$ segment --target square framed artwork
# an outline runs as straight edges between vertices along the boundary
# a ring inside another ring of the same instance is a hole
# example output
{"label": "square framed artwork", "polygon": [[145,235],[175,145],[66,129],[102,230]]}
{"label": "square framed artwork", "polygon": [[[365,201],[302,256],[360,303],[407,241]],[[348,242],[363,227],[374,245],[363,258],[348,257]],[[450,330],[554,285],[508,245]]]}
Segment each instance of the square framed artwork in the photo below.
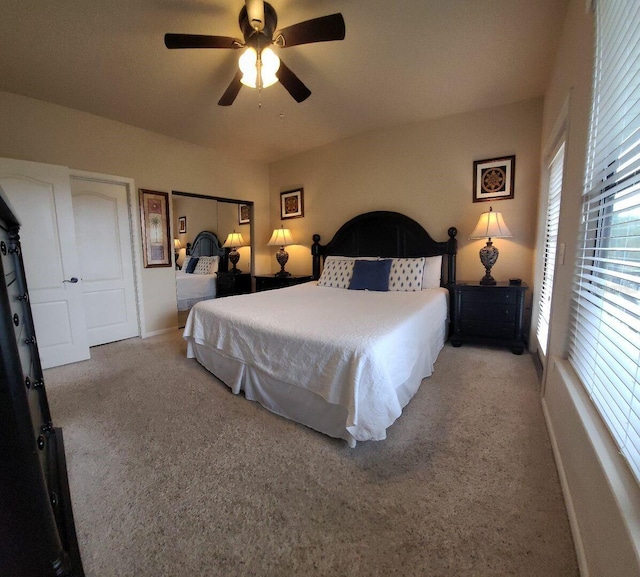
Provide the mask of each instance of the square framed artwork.
{"label": "square framed artwork", "polygon": [[293,190],[284,192],[281,193],[281,219],[287,219],[304,217],[303,188]]}
{"label": "square framed artwork", "polygon": [[495,201],[514,198],[515,166],[515,155],[498,158],[474,161],[473,166],[473,202]]}
{"label": "square framed artwork", "polygon": [[139,189],[139,200],[140,204],[143,250],[143,262],[145,268],[171,266],[170,238],[169,221],[168,215],[169,197],[168,193]]}
{"label": "square framed artwork", "polygon": [[245,224],[250,224],[250,205],[246,204],[238,204],[238,222],[240,225]]}
{"label": "square framed artwork", "polygon": [[183,234],[187,233],[187,218],[186,216],[182,216],[178,218],[178,233]]}

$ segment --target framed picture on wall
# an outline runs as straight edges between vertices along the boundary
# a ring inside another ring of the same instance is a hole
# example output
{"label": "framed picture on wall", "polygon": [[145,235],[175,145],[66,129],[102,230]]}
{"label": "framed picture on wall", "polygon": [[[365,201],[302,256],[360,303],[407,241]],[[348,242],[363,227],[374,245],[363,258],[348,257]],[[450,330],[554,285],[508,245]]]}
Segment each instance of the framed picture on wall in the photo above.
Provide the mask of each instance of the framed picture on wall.
{"label": "framed picture on wall", "polygon": [[168,201],[169,197],[168,193],[139,189],[143,251],[144,268],[171,266],[169,219]]}
{"label": "framed picture on wall", "polygon": [[493,201],[514,198],[515,166],[515,155],[492,159],[481,160],[473,162],[473,202]]}
{"label": "framed picture on wall", "polygon": [[289,191],[281,192],[281,219],[299,218],[304,217],[303,188]]}
{"label": "framed picture on wall", "polygon": [[182,216],[178,218],[178,233],[183,234],[187,233],[187,220],[186,216]]}
{"label": "framed picture on wall", "polygon": [[250,205],[246,204],[238,204],[238,222],[240,225],[245,224],[250,224]]}

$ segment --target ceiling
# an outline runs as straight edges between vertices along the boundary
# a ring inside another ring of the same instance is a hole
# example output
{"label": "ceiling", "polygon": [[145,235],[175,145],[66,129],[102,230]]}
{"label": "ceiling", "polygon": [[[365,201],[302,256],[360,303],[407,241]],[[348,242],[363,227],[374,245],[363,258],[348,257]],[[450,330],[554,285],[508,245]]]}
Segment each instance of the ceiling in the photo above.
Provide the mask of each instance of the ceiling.
{"label": "ceiling", "polygon": [[281,28],[315,17],[341,12],[346,22],[346,40],[279,49],[279,56],[313,92],[305,102],[297,104],[280,84],[258,91],[244,87],[230,108],[216,105],[235,73],[239,50],[167,50],[162,42],[165,33],[213,34],[242,38],[237,22],[243,0],[56,0],[52,2],[3,0],[0,21],[0,89],[77,109],[201,145],[225,149],[237,156],[271,162],[330,142],[377,129],[511,103],[542,95],[549,78],[568,0],[271,0]]}

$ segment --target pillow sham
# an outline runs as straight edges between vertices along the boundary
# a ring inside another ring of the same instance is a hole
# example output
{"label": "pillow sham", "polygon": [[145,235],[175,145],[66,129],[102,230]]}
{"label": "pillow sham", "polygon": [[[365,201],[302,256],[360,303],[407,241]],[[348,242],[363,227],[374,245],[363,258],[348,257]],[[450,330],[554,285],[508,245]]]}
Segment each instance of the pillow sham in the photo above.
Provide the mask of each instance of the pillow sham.
{"label": "pillow sham", "polygon": [[325,259],[323,271],[318,281],[318,286],[322,286],[347,289],[351,280],[355,260],[349,257],[338,257],[330,256]]}
{"label": "pillow sham", "polygon": [[196,268],[198,264],[199,260],[199,258],[195,257],[190,257],[185,261],[184,265],[184,269],[186,273],[192,274]]}
{"label": "pillow sham", "polygon": [[218,270],[218,264],[219,256],[201,256],[195,269],[193,272],[199,275],[212,274]]}
{"label": "pillow sham", "polygon": [[422,290],[423,286],[423,278],[425,263],[425,257],[418,257],[414,258],[393,258],[389,278],[389,291],[413,292]]}
{"label": "pillow sham", "polygon": [[422,289],[437,288],[441,286],[442,266],[442,255],[431,257],[425,257],[425,263],[422,284]]}
{"label": "pillow sham", "polygon": [[392,259],[374,260],[357,260],[354,262],[352,278],[349,284],[349,290],[389,291],[389,284],[390,272],[392,264]]}

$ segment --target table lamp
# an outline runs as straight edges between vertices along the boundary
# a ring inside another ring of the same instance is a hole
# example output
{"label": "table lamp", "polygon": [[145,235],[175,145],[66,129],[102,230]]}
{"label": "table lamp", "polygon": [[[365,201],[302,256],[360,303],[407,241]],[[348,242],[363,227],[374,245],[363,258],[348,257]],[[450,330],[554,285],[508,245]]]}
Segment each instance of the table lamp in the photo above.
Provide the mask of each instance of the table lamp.
{"label": "table lamp", "polygon": [[480,281],[480,285],[495,285],[496,281],[491,274],[491,270],[498,258],[499,252],[492,242],[492,238],[504,238],[513,236],[507,227],[505,223],[501,212],[494,212],[490,206],[489,211],[481,214],[479,221],[469,238],[472,239],[479,239],[488,238],[486,246],[482,247],[479,252],[481,262],[485,268],[485,275]]}
{"label": "table lamp", "polygon": [[229,272],[233,274],[240,274],[242,271],[236,267],[240,257],[239,253],[235,248],[244,246],[245,242],[241,234],[234,231],[229,233],[223,245],[223,248],[230,248],[229,257],[229,261],[233,264],[232,268]]}
{"label": "table lamp", "polygon": [[281,228],[279,229],[275,229],[268,243],[269,246],[280,246],[279,250],[276,254],[276,259],[282,269],[274,275],[277,277],[288,277],[292,275],[289,272],[285,271],[285,264],[287,263],[289,256],[283,247],[290,245],[295,244],[289,229]]}

